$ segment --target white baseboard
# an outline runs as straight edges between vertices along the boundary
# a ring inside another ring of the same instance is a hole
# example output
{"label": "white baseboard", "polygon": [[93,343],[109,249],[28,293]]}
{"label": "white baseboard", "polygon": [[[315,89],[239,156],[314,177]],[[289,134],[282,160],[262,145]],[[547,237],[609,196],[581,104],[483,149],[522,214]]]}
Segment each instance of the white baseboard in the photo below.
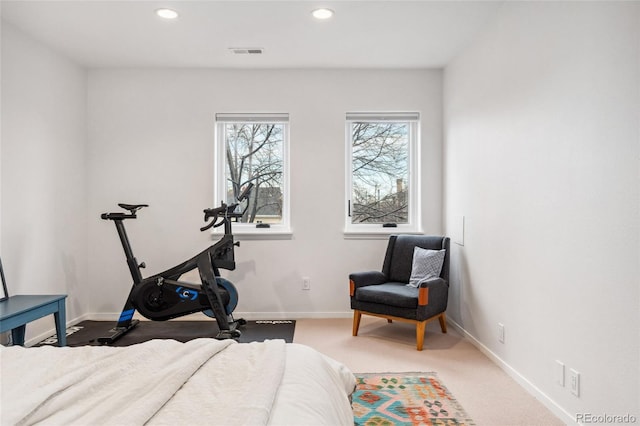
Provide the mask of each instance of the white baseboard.
{"label": "white baseboard", "polygon": [[494,353],[487,347],[468,332],[461,326],[447,316],[447,322],[451,325],[477,348],[533,396],[537,399],[566,424],[578,424],[574,417],[520,373]]}
{"label": "white baseboard", "polygon": [[235,313],[234,311],[234,317],[243,318],[250,320],[273,319],[320,319],[343,318],[351,318],[353,314],[350,312],[283,312],[285,313],[277,312],[243,312]]}

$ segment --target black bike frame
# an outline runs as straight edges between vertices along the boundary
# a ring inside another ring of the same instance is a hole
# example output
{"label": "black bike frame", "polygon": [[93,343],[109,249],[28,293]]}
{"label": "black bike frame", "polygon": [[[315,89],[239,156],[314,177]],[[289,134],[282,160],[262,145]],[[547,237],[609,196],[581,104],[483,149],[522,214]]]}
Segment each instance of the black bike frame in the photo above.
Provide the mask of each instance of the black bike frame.
{"label": "black bike frame", "polygon": [[[131,213],[104,213],[102,219],[114,221],[125,254],[128,267],[133,280],[133,284],[115,328],[111,329],[112,335],[97,339],[103,343],[111,343],[137,325],[138,321],[133,319],[136,310],[149,319],[162,321],[200,311],[211,310],[216,319],[220,332],[219,336],[234,330],[237,325],[230,312],[225,311],[225,306],[230,300],[231,296],[226,288],[219,286],[220,269],[235,270],[234,247],[240,243],[234,243],[230,219],[241,217],[242,213],[233,213],[238,204],[228,206],[224,204],[219,208],[205,210],[205,221],[213,216],[213,221],[201,230],[224,225],[224,234],[220,240],[190,259],[172,268],[144,279],[139,268],[145,268],[144,262],[140,265],[135,257],[123,223],[124,219],[135,219],[137,206],[120,205],[125,208],[132,207]],[[202,284],[194,284],[178,280],[180,276],[197,268]],[[163,297],[173,299],[168,303],[164,303]],[[218,223],[218,216],[223,213],[222,221]]]}

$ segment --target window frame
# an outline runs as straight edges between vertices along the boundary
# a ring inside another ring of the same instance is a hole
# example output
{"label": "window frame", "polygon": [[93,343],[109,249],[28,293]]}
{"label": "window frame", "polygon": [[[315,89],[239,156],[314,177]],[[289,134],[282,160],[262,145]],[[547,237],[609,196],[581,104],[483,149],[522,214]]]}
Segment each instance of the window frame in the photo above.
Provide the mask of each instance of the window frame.
{"label": "window frame", "polygon": [[[345,192],[345,221],[344,234],[345,238],[386,238],[392,234],[422,234],[421,203],[420,132],[420,114],[416,112],[347,112],[345,119],[345,141],[346,154],[345,179],[346,183]],[[408,156],[408,184],[409,188],[408,192],[409,202],[407,224],[398,224],[394,227],[385,227],[381,224],[361,223],[351,223],[350,206],[353,189],[353,136],[352,127],[354,122],[377,122],[397,122],[408,123],[409,127],[408,140],[409,149]]]}
{"label": "window frame", "polygon": [[[257,227],[257,223],[240,223],[233,222],[233,235],[245,237],[244,239],[260,238],[275,239],[290,238],[292,234],[290,215],[290,160],[289,156],[290,146],[290,121],[288,113],[216,113],[215,118],[214,155],[214,195],[215,205],[219,205],[220,202],[226,200],[226,150],[225,125],[230,123],[269,124],[283,124],[282,159],[283,164],[282,191],[283,196],[282,215],[282,221],[278,224],[272,224],[268,227]],[[212,234],[223,234],[222,228],[212,228]]]}

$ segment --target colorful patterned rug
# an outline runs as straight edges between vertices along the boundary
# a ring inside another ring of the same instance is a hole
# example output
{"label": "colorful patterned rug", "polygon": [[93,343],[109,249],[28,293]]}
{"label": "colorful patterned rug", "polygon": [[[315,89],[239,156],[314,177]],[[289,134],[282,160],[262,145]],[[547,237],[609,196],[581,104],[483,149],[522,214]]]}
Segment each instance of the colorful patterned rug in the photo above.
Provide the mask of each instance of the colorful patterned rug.
{"label": "colorful patterned rug", "polygon": [[421,425],[475,425],[454,397],[437,378],[435,373],[390,373],[356,374],[357,385],[352,397],[355,425],[362,426]]}

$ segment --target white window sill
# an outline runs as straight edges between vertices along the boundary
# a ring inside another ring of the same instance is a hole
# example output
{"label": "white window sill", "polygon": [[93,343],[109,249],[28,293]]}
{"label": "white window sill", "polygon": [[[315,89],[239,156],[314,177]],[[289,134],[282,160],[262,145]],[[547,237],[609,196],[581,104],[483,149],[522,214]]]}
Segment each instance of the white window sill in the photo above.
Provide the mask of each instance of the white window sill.
{"label": "white window sill", "polygon": [[344,239],[388,239],[389,235],[400,234],[412,234],[421,235],[425,232],[411,228],[397,227],[383,228],[381,227],[376,229],[371,228],[359,230],[355,229],[345,229],[343,233],[344,235]]}

